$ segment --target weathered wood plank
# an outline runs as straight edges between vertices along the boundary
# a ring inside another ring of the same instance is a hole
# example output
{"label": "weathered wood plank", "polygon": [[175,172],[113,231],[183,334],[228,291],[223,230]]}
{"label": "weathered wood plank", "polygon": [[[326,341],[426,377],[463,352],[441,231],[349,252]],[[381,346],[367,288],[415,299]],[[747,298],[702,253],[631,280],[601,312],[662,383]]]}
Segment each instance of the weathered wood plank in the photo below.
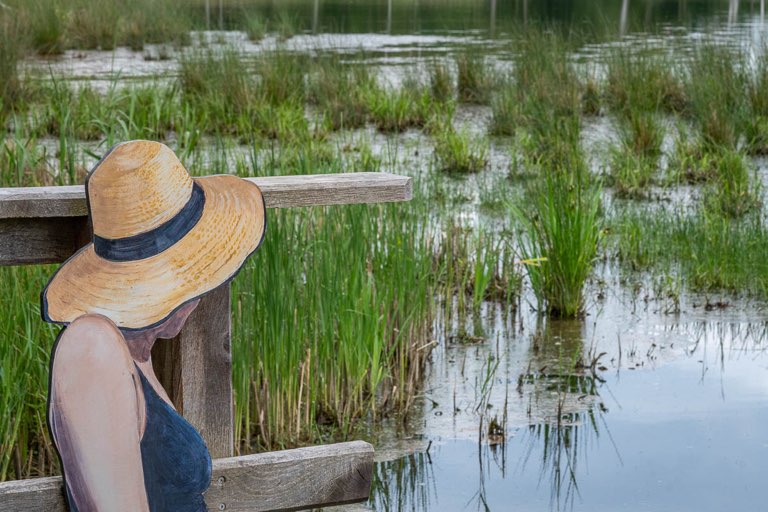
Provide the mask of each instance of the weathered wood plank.
{"label": "weathered wood plank", "polygon": [[187,321],[180,335],[170,340],[158,340],[152,352],[153,367],[158,378],[179,412],[200,432],[213,458],[232,457],[234,448],[233,425],[233,401],[231,377],[231,346],[230,285],[226,284],[206,295]]}
{"label": "weathered wood plank", "polygon": [[[369,497],[374,451],[370,444],[360,441],[351,442],[214,460],[212,482],[205,496],[209,511],[224,510],[232,512],[244,512],[289,511],[363,501]],[[60,476],[0,483],[0,512],[66,512]]]}
{"label": "weathered wood plank", "polygon": [[181,387],[177,404],[184,417],[201,432],[213,458],[232,457],[234,448],[231,340],[231,304],[230,285],[226,284],[206,295],[187,321],[179,336],[178,358],[172,364],[181,368],[180,377]]}
{"label": "weathered wood plank", "polygon": [[219,476],[214,472],[213,482],[205,498],[211,510],[223,510],[239,512],[255,512],[301,510],[315,507],[362,501],[368,498],[372,476],[374,451],[370,444],[361,441],[274,452],[253,456],[217,460]]}
{"label": "weathered wood plank", "polygon": [[[410,200],[412,195],[412,181],[409,177],[383,173],[361,173],[332,174],[247,178],[259,185],[263,192],[267,208],[281,208],[301,206],[392,202]],[[0,219],[20,218],[81,217],[87,215],[84,186],[66,186],[64,187],[30,187],[0,188]]]}
{"label": "weathered wood plank", "polygon": [[64,260],[89,241],[88,217],[77,217],[75,218],[41,218],[17,219],[0,219],[0,265],[39,264],[60,262]]}

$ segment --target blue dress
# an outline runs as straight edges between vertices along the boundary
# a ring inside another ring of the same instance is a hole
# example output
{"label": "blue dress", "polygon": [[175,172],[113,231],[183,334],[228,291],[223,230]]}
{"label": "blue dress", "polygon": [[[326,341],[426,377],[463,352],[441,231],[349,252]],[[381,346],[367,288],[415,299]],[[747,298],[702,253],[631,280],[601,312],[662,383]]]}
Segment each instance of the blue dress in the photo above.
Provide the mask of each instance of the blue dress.
{"label": "blue dress", "polygon": [[[146,422],[145,431],[140,443],[146,492],[151,512],[207,512],[203,496],[210,484],[212,470],[210,454],[198,431],[164,401],[160,397],[137,367],[141,380],[146,406]],[[65,486],[71,512],[89,512],[87,509],[79,510],[75,504],[68,486]]]}

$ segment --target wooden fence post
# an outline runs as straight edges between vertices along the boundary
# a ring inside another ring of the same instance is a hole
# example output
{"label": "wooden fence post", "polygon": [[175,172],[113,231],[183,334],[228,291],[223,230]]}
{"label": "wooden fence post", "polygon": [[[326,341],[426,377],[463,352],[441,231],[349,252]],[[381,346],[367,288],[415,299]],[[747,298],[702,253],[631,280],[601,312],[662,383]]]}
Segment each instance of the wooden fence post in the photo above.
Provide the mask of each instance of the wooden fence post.
{"label": "wooden fence post", "polygon": [[230,284],[225,284],[205,296],[187,321],[181,333],[175,339],[159,341],[153,353],[153,365],[157,375],[177,409],[202,435],[213,458],[231,457],[233,453],[233,401],[231,375],[232,362],[231,349]]}

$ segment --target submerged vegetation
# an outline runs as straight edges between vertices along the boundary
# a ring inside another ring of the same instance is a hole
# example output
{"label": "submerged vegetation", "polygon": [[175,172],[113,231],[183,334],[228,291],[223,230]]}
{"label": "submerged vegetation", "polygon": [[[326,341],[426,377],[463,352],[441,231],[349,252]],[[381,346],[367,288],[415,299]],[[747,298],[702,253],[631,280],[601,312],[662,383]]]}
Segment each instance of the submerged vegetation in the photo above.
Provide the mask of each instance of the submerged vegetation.
{"label": "submerged vegetation", "polygon": [[[81,184],[87,168],[115,142],[139,137],[166,141],[195,174],[230,172],[245,176],[390,170],[414,176],[414,200],[407,204],[272,211],[266,243],[233,284],[233,369],[237,447],[241,453],[351,435],[364,421],[406,415],[416,398],[438,320],[459,319],[457,340],[482,340],[465,326],[490,302],[511,313],[529,289],[545,315],[573,318],[583,315],[591,302],[589,283],[600,257],[627,270],[674,272],[693,291],[742,293],[768,300],[768,241],[760,182],[749,156],[768,152],[767,56],[760,54],[752,61],[744,52],[702,42],[688,59],[678,59],[647,49],[614,48],[605,58],[605,75],[588,72],[574,60],[575,37],[534,26],[515,40],[512,63],[499,62],[478,51],[462,49],[445,60],[431,59],[402,81],[387,82],[366,64],[367,55],[293,51],[280,43],[248,56],[234,47],[191,39],[188,29],[196,25],[161,1],[152,20],[107,1],[90,10],[80,1],[37,0],[18,26],[1,13],[0,89],[5,138],[0,151],[1,186]],[[38,320],[37,296],[52,267],[0,268],[9,290],[2,304],[0,371],[0,480],[56,472],[56,462],[45,426],[46,365],[55,330]],[[105,88],[36,76],[18,67],[25,54],[56,54],[70,48],[139,48],[148,43],[192,44],[178,55],[178,75],[170,80],[112,81]],[[242,15],[250,40],[291,38],[299,23],[285,16],[266,20]],[[603,124],[612,136],[607,154],[594,153],[584,140],[590,123]],[[675,209],[635,201],[678,190],[692,200]],[[467,110],[489,116],[487,127],[466,123]]]}

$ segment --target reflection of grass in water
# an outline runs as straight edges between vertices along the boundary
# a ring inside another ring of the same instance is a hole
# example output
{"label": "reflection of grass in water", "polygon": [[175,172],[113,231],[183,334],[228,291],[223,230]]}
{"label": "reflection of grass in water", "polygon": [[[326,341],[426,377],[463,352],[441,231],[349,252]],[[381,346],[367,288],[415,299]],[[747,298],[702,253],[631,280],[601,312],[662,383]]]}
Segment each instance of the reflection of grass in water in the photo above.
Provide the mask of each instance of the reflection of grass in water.
{"label": "reflection of grass in water", "polygon": [[407,511],[420,512],[430,510],[431,494],[435,494],[432,465],[428,453],[416,453],[391,461],[375,463],[372,484],[370,504],[374,510],[403,512]]}
{"label": "reflection of grass in water", "polygon": [[532,418],[532,423],[527,429],[528,450],[521,467],[521,472],[530,463],[535,452],[540,449],[539,481],[548,480],[551,493],[551,507],[559,510],[573,507],[578,494],[578,477],[579,463],[586,460],[588,445],[600,435],[600,425],[604,411],[599,393],[601,381],[596,369],[596,363],[600,356],[589,353],[585,355],[581,334],[580,322],[557,322],[549,320],[534,336],[532,346],[532,364],[538,366],[520,377],[518,390],[530,393],[529,415],[535,410],[536,419]]}

